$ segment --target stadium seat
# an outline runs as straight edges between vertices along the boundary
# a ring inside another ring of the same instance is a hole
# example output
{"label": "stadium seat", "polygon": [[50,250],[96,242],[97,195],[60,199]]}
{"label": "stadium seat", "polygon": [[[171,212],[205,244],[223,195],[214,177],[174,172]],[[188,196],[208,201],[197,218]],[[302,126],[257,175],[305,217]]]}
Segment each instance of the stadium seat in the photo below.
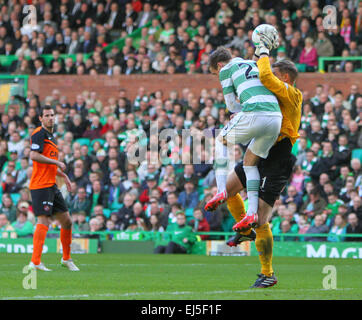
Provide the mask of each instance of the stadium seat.
{"label": "stadium seat", "polygon": [[354,149],[353,151],[352,149],[352,154],[351,158],[353,159],[355,158],[359,159],[362,164],[362,149]]}
{"label": "stadium seat", "polygon": [[111,210],[106,208],[104,208],[103,211],[104,215],[107,219],[110,218],[111,212]]}
{"label": "stadium seat", "polygon": [[115,202],[112,203],[110,207],[110,209],[112,212],[117,211],[123,207],[123,204],[121,203],[119,203],[115,201]]}
{"label": "stadium seat", "polygon": [[91,142],[89,138],[79,138],[74,141],[75,142],[76,142],[80,144],[81,146],[86,145],[89,147],[91,143]]}
{"label": "stadium seat", "polygon": [[19,193],[10,193],[10,196],[15,206],[17,204],[21,196]]}
{"label": "stadium seat", "polygon": [[294,64],[296,65],[298,72],[306,72],[306,64],[303,64],[298,63]]}
{"label": "stadium seat", "polygon": [[187,208],[185,211],[186,218],[187,217],[193,217],[194,209],[192,208]]}
{"label": "stadium seat", "polygon": [[91,147],[93,147],[94,143],[98,141],[98,143],[99,141],[102,147],[103,147],[106,141],[103,139],[99,139],[101,138],[97,139],[93,139],[91,142]]}
{"label": "stadium seat", "polygon": [[199,194],[203,194],[204,188],[203,184],[204,180],[202,177],[201,180],[200,178],[198,182],[198,186],[197,190]]}

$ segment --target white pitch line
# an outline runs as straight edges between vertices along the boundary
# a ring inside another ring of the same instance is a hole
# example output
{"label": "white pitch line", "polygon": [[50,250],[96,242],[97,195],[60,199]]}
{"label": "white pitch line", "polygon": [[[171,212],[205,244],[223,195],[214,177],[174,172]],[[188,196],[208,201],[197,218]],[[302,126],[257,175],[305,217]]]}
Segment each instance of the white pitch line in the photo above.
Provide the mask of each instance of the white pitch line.
{"label": "white pitch line", "polygon": [[[106,293],[98,294],[69,295],[47,296],[43,296],[39,295],[31,297],[4,297],[0,300],[13,300],[36,299],[63,299],[80,298],[103,297],[125,297],[145,295],[157,296],[160,295],[178,295],[199,294],[207,295],[222,294],[247,294],[252,292],[255,293],[265,293],[265,290],[249,289],[244,290],[221,290],[205,292],[184,291],[164,292],[161,291],[157,292],[134,292],[119,294]],[[353,290],[357,288],[338,288],[333,290],[323,289],[295,289],[292,291],[317,291],[315,292],[342,291]],[[273,293],[278,292],[290,292],[290,289],[278,289],[274,288],[267,292]]]}

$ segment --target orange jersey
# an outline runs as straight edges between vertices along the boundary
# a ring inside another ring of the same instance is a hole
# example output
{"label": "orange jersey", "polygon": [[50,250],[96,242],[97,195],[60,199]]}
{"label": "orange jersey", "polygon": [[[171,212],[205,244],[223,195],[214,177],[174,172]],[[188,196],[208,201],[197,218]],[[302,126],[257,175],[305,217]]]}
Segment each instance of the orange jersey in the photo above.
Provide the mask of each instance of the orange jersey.
{"label": "orange jersey", "polygon": [[264,86],[274,93],[278,100],[283,117],[282,124],[278,141],[286,137],[289,138],[292,144],[292,146],[299,137],[298,131],[299,129],[301,119],[302,99],[302,93],[298,89],[279,80],[272,72],[268,57],[262,57],[257,62],[260,80]]}
{"label": "orange jersey", "polygon": [[[53,159],[58,160],[58,148],[56,142],[56,140],[52,134],[42,127],[37,127],[34,131],[31,137],[31,150],[38,152],[44,156]],[[33,169],[29,188],[30,190],[46,188],[50,187],[56,184],[57,166],[58,165],[42,163],[33,160]]]}

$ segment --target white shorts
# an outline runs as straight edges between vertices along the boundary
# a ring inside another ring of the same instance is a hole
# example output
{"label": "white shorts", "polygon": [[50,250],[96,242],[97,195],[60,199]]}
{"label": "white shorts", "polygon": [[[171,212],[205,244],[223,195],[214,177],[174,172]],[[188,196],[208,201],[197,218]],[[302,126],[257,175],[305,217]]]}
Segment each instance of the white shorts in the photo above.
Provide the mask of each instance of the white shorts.
{"label": "white shorts", "polygon": [[258,113],[238,112],[222,130],[220,134],[226,141],[227,143],[234,144],[241,144],[246,145],[250,142],[248,148],[256,155],[262,158],[267,158],[269,151],[276,141],[279,135],[281,127],[282,119],[281,113]]}

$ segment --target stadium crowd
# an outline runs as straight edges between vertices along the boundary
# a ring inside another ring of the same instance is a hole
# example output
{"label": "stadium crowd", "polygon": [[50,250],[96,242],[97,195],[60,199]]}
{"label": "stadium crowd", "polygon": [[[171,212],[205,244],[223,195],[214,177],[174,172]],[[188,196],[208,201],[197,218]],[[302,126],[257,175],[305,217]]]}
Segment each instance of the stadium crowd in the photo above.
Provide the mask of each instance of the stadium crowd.
{"label": "stadium crowd", "polygon": [[[354,0],[346,1],[302,1],[296,0],[262,1],[254,0],[224,1],[208,0],[178,1],[174,0],[164,1],[117,0],[97,1],[92,0],[30,1],[15,0],[1,5],[0,26],[0,55],[8,56],[16,55],[18,59],[9,64],[2,64],[0,68],[1,73],[28,74],[105,74],[194,73],[208,73],[207,64],[208,54],[218,46],[223,45],[232,49],[235,56],[251,58],[254,50],[251,40],[252,30],[261,23],[267,23],[277,27],[280,34],[281,46],[272,52],[274,59],[278,60],[287,57],[307,71],[317,71],[318,57],[347,56],[362,56],[362,3]],[[362,68],[361,61],[343,61],[325,62],[325,70],[339,72],[352,72]],[[325,5],[336,5],[336,28],[326,31],[323,27],[325,15],[323,9]],[[23,13],[22,8],[25,3],[34,3],[36,10],[36,24],[24,23],[28,13]],[[123,46],[111,43],[121,38],[125,38]],[[50,54],[54,57],[49,61],[42,58],[42,54]],[[140,35],[136,37],[132,33],[142,27]],[[70,55],[63,58],[60,54]]]}
{"label": "stadium crowd", "polygon": [[[72,182],[72,191],[68,192],[63,180],[59,179],[58,184],[65,198],[72,216],[74,231],[152,230],[160,232],[174,228],[179,213],[183,212],[194,231],[230,231],[234,221],[224,204],[214,212],[206,212],[203,207],[216,191],[213,165],[204,161],[212,157],[204,147],[199,150],[201,164],[184,164],[183,160],[191,153],[190,141],[181,148],[166,143],[158,145],[159,152],[168,152],[168,160],[153,165],[149,160],[155,156],[148,149],[146,159],[137,165],[128,161],[126,153],[138,139],[149,146],[156,142],[149,139],[143,140],[143,131],[150,138],[150,121],[157,122],[160,130],[168,128],[180,134],[183,127],[198,132],[204,129],[213,131],[229,122],[221,90],[202,90],[196,97],[187,87],[181,92],[174,91],[165,96],[161,88],[155,92],[148,92],[140,86],[136,99],[131,100],[125,88],[120,89],[118,96],[112,97],[105,103],[100,101],[97,92],[79,92],[74,102],[70,101],[65,93],[54,88],[52,95],[40,102],[37,92],[29,91],[26,99],[17,95],[1,114],[0,141],[0,178],[1,182],[0,237],[31,237],[35,221],[28,187],[32,170],[29,139],[34,129],[40,125],[38,114],[42,105],[52,105],[56,111],[56,134],[59,150],[59,159],[67,165],[66,171]],[[164,5],[149,3],[152,13],[146,17],[160,16],[160,20],[149,18],[153,25],[145,30],[138,49],[132,47],[132,38],[128,38],[121,52],[115,46],[108,56],[102,49],[129,16],[140,27],[149,21],[142,16],[148,2],[132,1],[105,2],[93,1],[75,1],[73,8],[70,1],[61,1],[59,8],[51,1],[38,1],[39,16],[46,21],[40,25],[46,30],[33,31],[27,36],[17,32],[16,26],[21,16],[19,8],[21,2],[13,0],[12,5],[2,7],[0,17],[0,48],[9,46],[29,49],[32,59],[39,54],[38,42],[51,54],[76,53],[78,65],[75,69],[71,59],[66,59],[62,73],[73,68],[72,73],[111,73],[118,68],[118,72],[128,74],[136,72],[207,72],[208,53],[221,44],[231,47],[233,55],[251,56],[254,51],[249,40],[252,28],[262,22],[280,25],[284,44],[278,51],[276,59],[280,58],[284,46],[289,57],[295,38],[300,37],[295,46],[302,50],[292,60],[298,62],[303,51],[309,52],[310,38],[326,36],[331,40],[345,37],[338,48],[350,54],[353,40],[356,46],[361,23],[361,7],[356,8],[354,1],[338,1],[340,31],[332,35],[317,32],[321,9],[317,1],[303,2],[301,7],[294,7],[296,2],[284,0],[271,10],[268,1],[216,2],[206,0],[189,2],[164,1]],[[314,92],[303,92],[304,101],[300,137],[292,149],[297,161],[290,182],[275,206],[271,225],[276,238],[284,234],[284,239],[302,240],[294,234],[305,234],[304,240],[321,240],[312,234],[325,233],[328,241],[344,240],[335,235],[362,233],[362,180],[361,155],[352,158],[352,151],[362,148],[362,96],[358,84],[353,84],[348,95],[335,88],[319,85]],[[58,59],[54,58],[52,67],[46,72],[40,59],[34,58],[35,74],[56,73]],[[100,24],[96,14],[90,14],[92,8],[111,15]],[[94,51],[92,58],[82,62],[82,54],[86,52],[87,42]],[[244,148],[235,145],[236,159],[242,159]],[[27,61],[24,54],[20,52],[18,61]],[[171,14],[177,3],[180,7],[176,14]],[[65,45],[66,31],[72,39]],[[348,38],[344,31],[350,19]],[[42,33],[48,44],[41,43]],[[73,40],[83,44],[71,46]],[[104,36],[99,36],[99,31],[104,28]],[[362,239],[346,237],[346,241]],[[54,41],[48,36],[54,31]],[[69,52],[69,47],[76,48],[74,52]],[[60,227],[55,224],[51,227],[56,230]],[[307,49],[301,49],[305,41]],[[229,9],[236,4],[238,9]],[[117,27],[111,28],[110,21]],[[338,70],[345,70],[346,64]]]}
{"label": "stadium crowd", "polygon": [[[188,128],[197,132],[207,128],[211,134],[217,128],[225,125],[228,121],[220,90],[201,91],[199,96],[194,96],[186,87],[181,94],[172,91],[169,96],[164,96],[161,90],[150,94],[141,86],[138,97],[131,102],[127,97],[127,90],[121,89],[118,97],[111,98],[108,103],[102,104],[95,91],[79,93],[75,101],[70,101],[56,89],[44,101],[40,101],[34,92],[29,92],[28,98],[17,105],[9,105],[6,111],[1,114],[0,143],[0,161],[2,202],[0,208],[0,231],[12,230],[20,236],[31,235],[34,219],[28,187],[32,169],[29,157],[30,147],[29,136],[39,124],[38,111],[41,105],[52,105],[57,112],[55,133],[60,151],[58,157],[68,165],[66,171],[72,182],[72,192],[67,192],[64,181],[59,180],[58,185],[63,193],[74,221],[74,229],[81,231],[114,230],[144,230],[163,231],[176,222],[177,213],[182,210],[195,231],[230,231],[234,221],[224,204],[215,212],[206,212],[203,207],[216,191],[213,165],[204,161],[211,156],[203,146],[199,151],[201,164],[182,164],[192,149],[189,142],[179,148],[171,143],[161,143],[158,147],[158,152],[169,152],[166,161],[150,162],[157,157],[148,150],[146,160],[136,164],[129,162],[126,153],[138,138],[150,148],[154,140],[142,141],[142,133],[150,137],[150,121],[158,122],[159,130],[170,128],[180,135],[183,128]],[[333,88],[327,90],[322,85],[317,87],[315,93],[303,92],[304,102],[300,138],[292,148],[297,160],[290,182],[282,196],[276,203],[272,222],[274,234],[315,233],[330,233],[328,240],[335,240],[334,233],[362,233],[362,173],[360,155],[351,159],[352,150],[362,149],[362,98],[357,85],[352,85],[348,96]],[[236,159],[241,159],[244,151],[241,146],[235,146]]]}

